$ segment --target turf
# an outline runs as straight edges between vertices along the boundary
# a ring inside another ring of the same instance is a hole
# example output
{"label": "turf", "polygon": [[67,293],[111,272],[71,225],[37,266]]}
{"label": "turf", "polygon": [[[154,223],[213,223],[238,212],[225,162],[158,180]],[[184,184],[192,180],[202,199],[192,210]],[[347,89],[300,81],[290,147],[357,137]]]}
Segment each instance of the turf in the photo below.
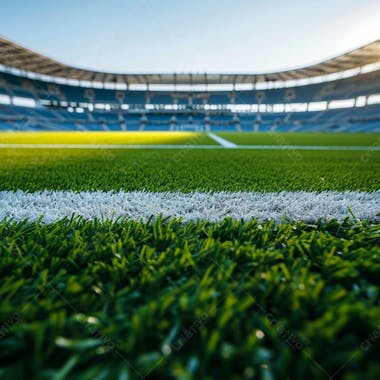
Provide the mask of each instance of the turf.
{"label": "turf", "polygon": [[[0,227],[0,379],[68,380],[137,379],[302,379],[380,379],[380,329],[379,285],[380,267],[380,226],[368,222],[288,223],[278,224],[225,220],[219,224],[163,219],[156,215],[157,220],[143,222],[120,220],[116,222],[67,219],[52,223],[3,221]],[[358,190],[371,191],[380,189],[380,152],[335,151],[169,150],[102,150],[0,149],[0,190],[94,190],[207,191]]]}
{"label": "turf", "polygon": [[59,190],[119,190],[178,191],[189,192],[194,190],[211,191],[259,191],[306,190],[311,191],[334,190],[355,190],[372,191],[380,189],[380,152],[372,151],[361,152],[349,151],[296,151],[208,150],[98,150],[0,149],[0,190],[18,190],[33,191],[46,189]]}
{"label": "turf", "polygon": [[156,145],[160,144],[169,145],[216,145],[218,144],[204,133],[188,132],[95,132],[66,132],[57,131],[53,132],[0,132],[0,144],[106,144],[117,145],[121,144],[138,145]]}
{"label": "turf", "polygon": [[226,139],[239,145],[300,145],[323,146],[380,146],[380,133],[298,133],[300,132],[294,133],[289,132],[285,133],[261,132],[228,132],[224,133],[216,133],[221,137]]}
{"label": "turf", "polygon": [[3,222],[0,226],[0,271],[2,280],[0,304],[1,335],[0,344],[0,377],[6,379],[142,379],[287,379],[376,379],[380,378],[380,335],[379,280],[380,272],[379,225],[330,222],[318,225],[242,222],[226,219],[220,224],[201,222],[184,224],[179,220],[159,220],[144,223],[120,220],[116,223],[68,219],[49,225],[24,222]]}

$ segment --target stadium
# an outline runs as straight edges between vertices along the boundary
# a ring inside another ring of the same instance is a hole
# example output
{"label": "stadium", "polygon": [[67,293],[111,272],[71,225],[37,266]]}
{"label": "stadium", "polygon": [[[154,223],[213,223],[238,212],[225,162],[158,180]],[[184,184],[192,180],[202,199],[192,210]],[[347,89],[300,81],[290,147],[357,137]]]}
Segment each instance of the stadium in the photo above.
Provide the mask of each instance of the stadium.
{"label": "stadium", "polygon": [[347,53],[312,66],[288,71],[263,74],[118,74],[90,71],[64,65],[3,38],[0,40],[1,68],[0,86],[1,116],[1,130],[117,131],[213,131],[224,132],[228,131],[337,132],[380,132],[379,112],[380,106],[380,40]]}
{"label": "stadium", "polygon": [[[204,72],[188,71],[116,71],[86,68],[81,64],[69,64],[24,42],[0,35],[0,379],[79,380],[177,379],[181,380],[210,379],[315,379],[376,380],[380,378],[380,223],[380,38],[327,57],[323,52],[315,63],[285,70]],[[42,28],[42,41],[66,34]],[[90,24],[79,11],[80,5],[73,6],[80,17],[80,31]],[[133,17],[115,0],[111,0],[130,23]],[[266,46],[266,50],[279,54],[280,47]],[[105,17],[102,13],[94,27],[98,30]],[[76,15],[70,11],[68,20],[74,23]],[[171,40],[162,38],[160,49]],[[156,50],[150,44],[149,55]]]}

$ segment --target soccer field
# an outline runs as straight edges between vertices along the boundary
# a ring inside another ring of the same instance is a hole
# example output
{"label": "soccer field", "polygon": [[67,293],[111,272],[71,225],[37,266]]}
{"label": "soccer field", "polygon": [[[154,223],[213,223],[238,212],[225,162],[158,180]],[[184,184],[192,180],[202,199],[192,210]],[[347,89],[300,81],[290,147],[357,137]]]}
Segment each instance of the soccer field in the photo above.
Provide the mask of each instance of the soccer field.
{"label": "soccer field", "polygon": [[155,150],[102,149],[98,150],[84,149],[11,149],[0,149],[0,190],[48,190],[116,190],[181,191],[185,192],[196,191],[290,191],[299,190],[312,191],[335,190],[352,190],[373,191],[379,189],[380,151],[305,151],[293,150],[289,151],[253,150],[193,150],[189,149]]}
{"label": "soccer field", "polygon": [[[380,152],[374,149],[313,151],[293,149],[268,150],[207,148],[215,142],[205,134],[153,134],[135,133],[135,141],[116,134],[104,140],[102,133],[95,143],[84,136],[80,144],[204,144],[203,149],[36,149],[0,148],[0,270],[2,281],[0,287],[1,353],[0,378],[78,379],[287,379],[345,379],[380,378],[379,353],[380,203]],[[15,139],[6,141],[14,144],[56,143],[54,132],[40,140],[36,133],[26,139],[15,133]],[[378,136],[342,136],[342,144],[373,146]],[[285,134],[295,144],[310,144],[314,139],[308,136],[300,138]],[[323,145],[339,145],[334,137],[317,140]],[[233,134],[219,135],[237,144],[245,144]],[[72,134],[66,137],[65,143],[76,144]]]}
{"label": "soccer field", "polygon": [[224,147],[223,143],[217,142],[213,136],[220,137],[238,147],[250,147],[265,146],[272,147],[276,146],[280,149],[285,146],[308,147],[332,147],[352,149],[354,147],[361,147],[370,150],[377,150],[380,143],[379,134],[375,133],[293,133],[289,132],[283,133],[267,132],[263,133],[253,132],[231,132],[212,134],[204,132],[165,131],[155,132],[142,131],[114,132],[71,131],[69,132],[56,131],[52,132],[0,132],[0,145],[3,149],[10,145],[27,147],[29,145],[39,147],[49,146],[58,147],[93,147],[97,146],[126,148],[131,147],[174,147],[183,148],[198,147]]}

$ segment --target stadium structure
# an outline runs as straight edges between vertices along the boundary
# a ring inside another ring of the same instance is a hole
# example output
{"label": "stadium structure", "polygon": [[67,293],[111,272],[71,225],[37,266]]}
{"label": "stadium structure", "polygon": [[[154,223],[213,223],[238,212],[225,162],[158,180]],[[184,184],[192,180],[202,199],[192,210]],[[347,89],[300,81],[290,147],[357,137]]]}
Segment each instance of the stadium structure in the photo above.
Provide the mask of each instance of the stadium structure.
{"label": "stadium structure", "polygon": [[339,56],[308,67],[279,72],[259,74],[213,74],[209,73],[135,74],[118,74],[86,70],[63,64],[19,45],[4,38],[0,38],[0,130],[61,130],[120,131],[135,130],[258,131],[289,131],[380,132],[380,40]]}
{"label": "stadium structure", "polygon": [[[73,380],[228,380],[241,379],[380,380],[380,371],[380,61],[380,40],[310,67],[265,74],[174,74],[117,74],[80,69],[61,63],[0,37],[0,379]],[[33,4],[33,9],[46,19],[50,12]],[[76,8],[65,3],[71,17]],[[82,6],[77,12],[82,30]]]}

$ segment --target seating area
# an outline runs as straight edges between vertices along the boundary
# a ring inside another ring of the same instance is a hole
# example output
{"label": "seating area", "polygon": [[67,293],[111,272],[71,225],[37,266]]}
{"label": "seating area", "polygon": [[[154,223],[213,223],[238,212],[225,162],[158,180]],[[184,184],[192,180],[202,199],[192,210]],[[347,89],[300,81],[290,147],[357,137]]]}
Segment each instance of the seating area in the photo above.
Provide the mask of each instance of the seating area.
{"label": "seating area", "polygon": [[[291,87],[275,88],[263,90],[211,91],[187,92],[183,91],[121,90],[101,88],[90,88],[47,82],[19,76],[4,72],[0,73],[0,111],[0,130],[169,130],[244,131],[348,131],[380,131],[380,104],[361,104],[356,107],[345,108],[325,109],[318,111],[290,110],[285,106],[293,104],[308,104],[312,102],[365,98],[374,94],[380,94],[380,70],[334,81]],[[21,98],[32,101],[34,105],[24,106],[15,101]],[[275,106],[282,104],[283,112],[274,112]],[[249,106],[243,112],[238,106]],[[265,112],[260,108],[265,105]]]}
{"label": "seating area", "polygon": [[356,131],[380,132],[380,104],[363,107],[322,111],[288,113],[284,112],[248,113],[249,112],[236,113],[229,111],[210,111],[206,114],[192,111],[148,111],[136,112],[119,110],[86,112],[70,112],[62,108],[33,108],[8,105],[0,105],[0,130],[122,130],[180,130],[187,129],[221,131],[234,131],[238,130],[249,131],[275,131],[343,131],[347,132]]}
{"label": "seating area", "polygon": [[22,78],[9,73],[0,73],[0,94],[50,101],[64,101],[74,103],[104,103],[117,105],[121,103],[132,105],[144,105],[148,103],[159,106],[160,105],[180,104],[187,105],[207,104],[211,105],[246,104],[258,104],[305,103],[317,101],[329,101],[337,99],[346,99],[361,96],[366,96],[380,92],[380,70],[334,81],[301,86],[277,88],[261,90],[211,91],[195,93],[162,91],[124,90],[90,88],[45,82],[41,80],[33,80],[29,78]]}

